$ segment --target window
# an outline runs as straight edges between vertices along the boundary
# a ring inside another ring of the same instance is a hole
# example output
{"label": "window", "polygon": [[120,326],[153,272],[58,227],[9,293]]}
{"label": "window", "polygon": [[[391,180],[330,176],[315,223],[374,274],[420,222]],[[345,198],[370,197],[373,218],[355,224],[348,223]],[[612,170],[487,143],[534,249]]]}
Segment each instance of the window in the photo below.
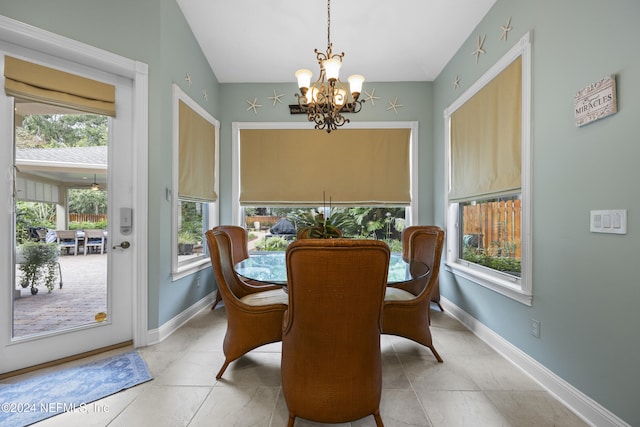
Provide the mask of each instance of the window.
{"label": "window", "polygon": [[343,237],[382,240],[388,244],[392,252],[402,252],[401,241],[401,234],[406,226],[405,218],[407,209],[403,207],[378,206],[368,207],[321,207],[314,208],[302,206],[285,208],[279,207],[257,207],[245,206],[243,210],[245,214],[245,219],[243,223],[249,231],[250,251],[283,251],[295,238],[298,230],[308,226],[316,225],[317,215],[322,212],[324,218],[328,218],[329,224],[338,227]]}
{"label": "window", "polygon": [[530,44],[528,34],[444,112],[447,162],[446,181],[448,185],[446,225],[447,237],[446,264],[448,269],[454,273],[528,305],[531,305],[531,227],[530,168]]}
{"label": "window", "polygon": [[[233,123],[233,177],[232,190],[234,223],[256,230],[255,222],[265,222],[252,218],[256,215],[271,217],[268,224],[261,223],[260,228],[266,231],[281,218],[288,218],[294,223],[312,211],[330,210],[332,221],[347,220],[354,223],[360,219],[361,223],[348,227],[352,236],[377,236],[384,239],[395,234],[417,217],[418,194],[416,161],[418,157],[418,124],[414,122],[388,122],[366,123],[352,123],[351,129],[343,129],[330,135],[330,141],[315,138],[327,138],[328,134],[309,128],[308,123]],[[274,143],[274,138],[263,139],[268,133],[275,134],[279,142]],[[307,132],[301,137],[297,132]]]}
{"label": "window", "polygon": [[217,204],[219,160],[218,152],[219,122],[175,85],[173,89],[174,126],[173,145],[173,191],[167,190],[167,198],[173,200],[174,205],[172,239],[172,270],[174,280],[204,268],[210,264],[204,234],[209,229],[218,224],[218,204]]}

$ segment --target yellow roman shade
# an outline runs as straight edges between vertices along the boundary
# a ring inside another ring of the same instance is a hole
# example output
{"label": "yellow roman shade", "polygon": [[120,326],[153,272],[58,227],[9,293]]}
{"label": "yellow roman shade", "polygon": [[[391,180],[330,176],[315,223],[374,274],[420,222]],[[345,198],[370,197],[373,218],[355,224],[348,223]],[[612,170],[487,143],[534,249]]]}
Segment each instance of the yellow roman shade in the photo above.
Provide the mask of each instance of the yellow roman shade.
{"label": "yellow roman shade", "polygon": [[4,74],[5,78],[5,91],[7,95],[29,101],[53,105],[88,113],[115,116],[115,86],[26,61],[11,57],[5,56]]}
{"label": "yellow roman shade", "polygon": [[507,194],[519,191],[521,187],[522,93],[522,59],[519,57],[452,114],[450,127],[451,137],[451,185],[449,200],[456,202],[474,200]]}
{"label": "yellow roman shade", "polygon": [[218,198],[215,190],[215,142],[216,134],[214,125],[200,115],[183,102],[179,100],[179,198],[186,200],[206,202],[213,202]]}
{"label": "yellow roman shade", "polygon": [[246,206],[321,206],[325,196],[327,204],[349,206],[401,206],[410,204],[410,129],[343,129],[329,134],[315,130],[263,130],[240,130],[240,204]]}

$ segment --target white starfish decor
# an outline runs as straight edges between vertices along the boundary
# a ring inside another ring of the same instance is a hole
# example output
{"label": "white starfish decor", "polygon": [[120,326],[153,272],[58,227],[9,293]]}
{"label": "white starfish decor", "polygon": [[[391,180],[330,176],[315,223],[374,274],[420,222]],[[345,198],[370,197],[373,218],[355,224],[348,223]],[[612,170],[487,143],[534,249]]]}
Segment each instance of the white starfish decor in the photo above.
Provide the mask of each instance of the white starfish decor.
{"label": "white starfish decor", "polygon": [[280,103],[284,102],[280,99],[285,95],[283,94],[276,94],[276,92],[277,91],[273,90],[273,96],[267,98],[273,101],[273,105],[275,108],[276,103]]}
{"label": "white starfish decor", "polygon": [[397,109],[404,106],[398,103],[398,97],[395,97],[394,101],[389,101],[389,105],[391,105],[386,109],[387,111],[393,109],[397,115]]}
{"label": "white starfish decor", "polygon": [[453,84],[453,89],[456,90],[460,87],[460,79],[459,75],[456,75],[456,76],[452,84]]}
{"label": "white starfish decor", "polygon": [[501,26],[502,33],[500,37],[500,40],[507,40],[508,32],[512,29],[510,25],[511,21],[511,17],[509,17],[507,23],[503,26]]}
{"label": "white starfish decor", "polygon": [[208,95],[206,90],[203,90],[202,95],[204,100],[207,101],[208,101]]}
{"label": "white starfish decor", "polygon": [[375,106],[375,100],[380,99],[380,97],[375,96],[375,88],[373,88],[370,94],[365,89],[364,93],[366,94],[365,101],[370,101],[373,106]]}
{"label": "white starfish decor", "polygon": [[190,74],[190,73],[187,72],[185,77],[185,81],[189,82],[188,83],[188,86],[191,86],[192,84],[192,78]]}
{"label": "white starfish decor", "polygon": [[481,38],[479,35],[477,41],[477,46],[472,55],[475,55],[475,61],[476,65],[478,63],[478,59],[480,54],[484,54],[486,52],[483,50],[483,46],[486,36],[486,35]]}
{"label": "white starfish decor", "polygon": [[248,100],[246,101],[249,105],[249,106],[246,110],[246,111],[253,110],[255,115],[256,113],[257,115],[257,108],[263,107],[261,106],[263,105],[259,105],[256,97],[255,99],[254,97],[253,101]]}

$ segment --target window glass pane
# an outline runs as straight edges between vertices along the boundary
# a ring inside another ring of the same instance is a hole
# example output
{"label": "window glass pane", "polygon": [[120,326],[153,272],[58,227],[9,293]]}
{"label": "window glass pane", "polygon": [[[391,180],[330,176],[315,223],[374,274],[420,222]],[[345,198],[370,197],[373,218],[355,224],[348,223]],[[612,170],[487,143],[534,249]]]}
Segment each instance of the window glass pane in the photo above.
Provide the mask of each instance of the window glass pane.
{"label": "window glass pane", "polygon": [[265,207],[244,207],[245,225],[249,231],[249,251],[273,251],[284,250],[295,238],[297,231],[305,227],[316,225],[321,213],[331,226],[332,225],[339,229],[343,237],[382,240],[388,243],[392,252],[401,252],[401,232],[405,227],[406,207],[327,207],[309,208],[305,207],[289,208]]}
{"label": "window glass pane", "polygon": [[208,203],[196,202],[193,201],[179,200],[178,237],[177,246],[178,244],[178,258],[179,262],[187,261],[201,256],[207,253],[203,244],[204,234],[204,230],[208,230]]}
{"label": "window glass pane", "polygon": [[521,201],[519,195],[508,197],[503,197],[460,203],[459,208],[460,222],[463,230],[462,241],[459,246],[460,252],[458,256],[466,261],[519,277],[521,272]]}

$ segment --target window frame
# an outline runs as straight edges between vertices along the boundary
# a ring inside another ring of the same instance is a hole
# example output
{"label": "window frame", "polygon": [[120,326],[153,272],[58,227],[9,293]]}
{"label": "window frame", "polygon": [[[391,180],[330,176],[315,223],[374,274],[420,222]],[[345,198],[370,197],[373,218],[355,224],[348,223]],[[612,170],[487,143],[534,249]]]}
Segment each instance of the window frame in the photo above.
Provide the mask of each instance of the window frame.
{"label": "window frame", "polygon": [[[453,103],[444,110],[445,148],[444,183],[445,229],[447,233],[445,255],[445,270],[529,306],[532,306],[532,225],[531,216],[532,212],[531,193],[531,52],[530,33],[526,33],[509,51]],[[522,119],[521,186],[520,196],[522,200],[521,221],[521,277],[515,277],[465,261],[459,257],[462,229],[459,223],[458,207],[459,203],[449,202],[449,192],[451,175],[450,160],[450,129],[451,115],[515,60],[522,56]]]}
{"label": "window frame", "polygon": [[[309,123],[287,122],[232,122],[232,129],[232,224],[244,226],[244,209],[240,204],[239,196],[240,192],[240,130],[245,129],[313,129],[313,125]],[[411,167],[410,180],[411,202],[406,211],[407,227],[417,221],[419,201],[418,180],[418,171],[419,121],[390,121],[388,122],[354,122],[349,124],[350,128],[372,129],[381,128],[405,128],[410,129],[410,163]]]}
{"label": "window frame", "polygon": [[[172,140],[172,187],[166,189],[166,199],[171,202],[172,208],[171,253],[172,263],[171,276],[174,281],[209,267],[210,261],[203,235],[203,253],[199,256],[180,261],[178,255],[178,234],[180,210],[180,200],[178,191],[179,185],[179,104],[180,100],[215,127],[215,192],[219,195],[219,140],[220,122],[216,119],[175,84],[172,84],[172,127],[173,131]],[[214,202],[207,203],[200,201],[186,199],[183,201],[198,202],[208,205],[207,209],[208,215],[204,217],[203,232],[219,224],[219,198]]]}

